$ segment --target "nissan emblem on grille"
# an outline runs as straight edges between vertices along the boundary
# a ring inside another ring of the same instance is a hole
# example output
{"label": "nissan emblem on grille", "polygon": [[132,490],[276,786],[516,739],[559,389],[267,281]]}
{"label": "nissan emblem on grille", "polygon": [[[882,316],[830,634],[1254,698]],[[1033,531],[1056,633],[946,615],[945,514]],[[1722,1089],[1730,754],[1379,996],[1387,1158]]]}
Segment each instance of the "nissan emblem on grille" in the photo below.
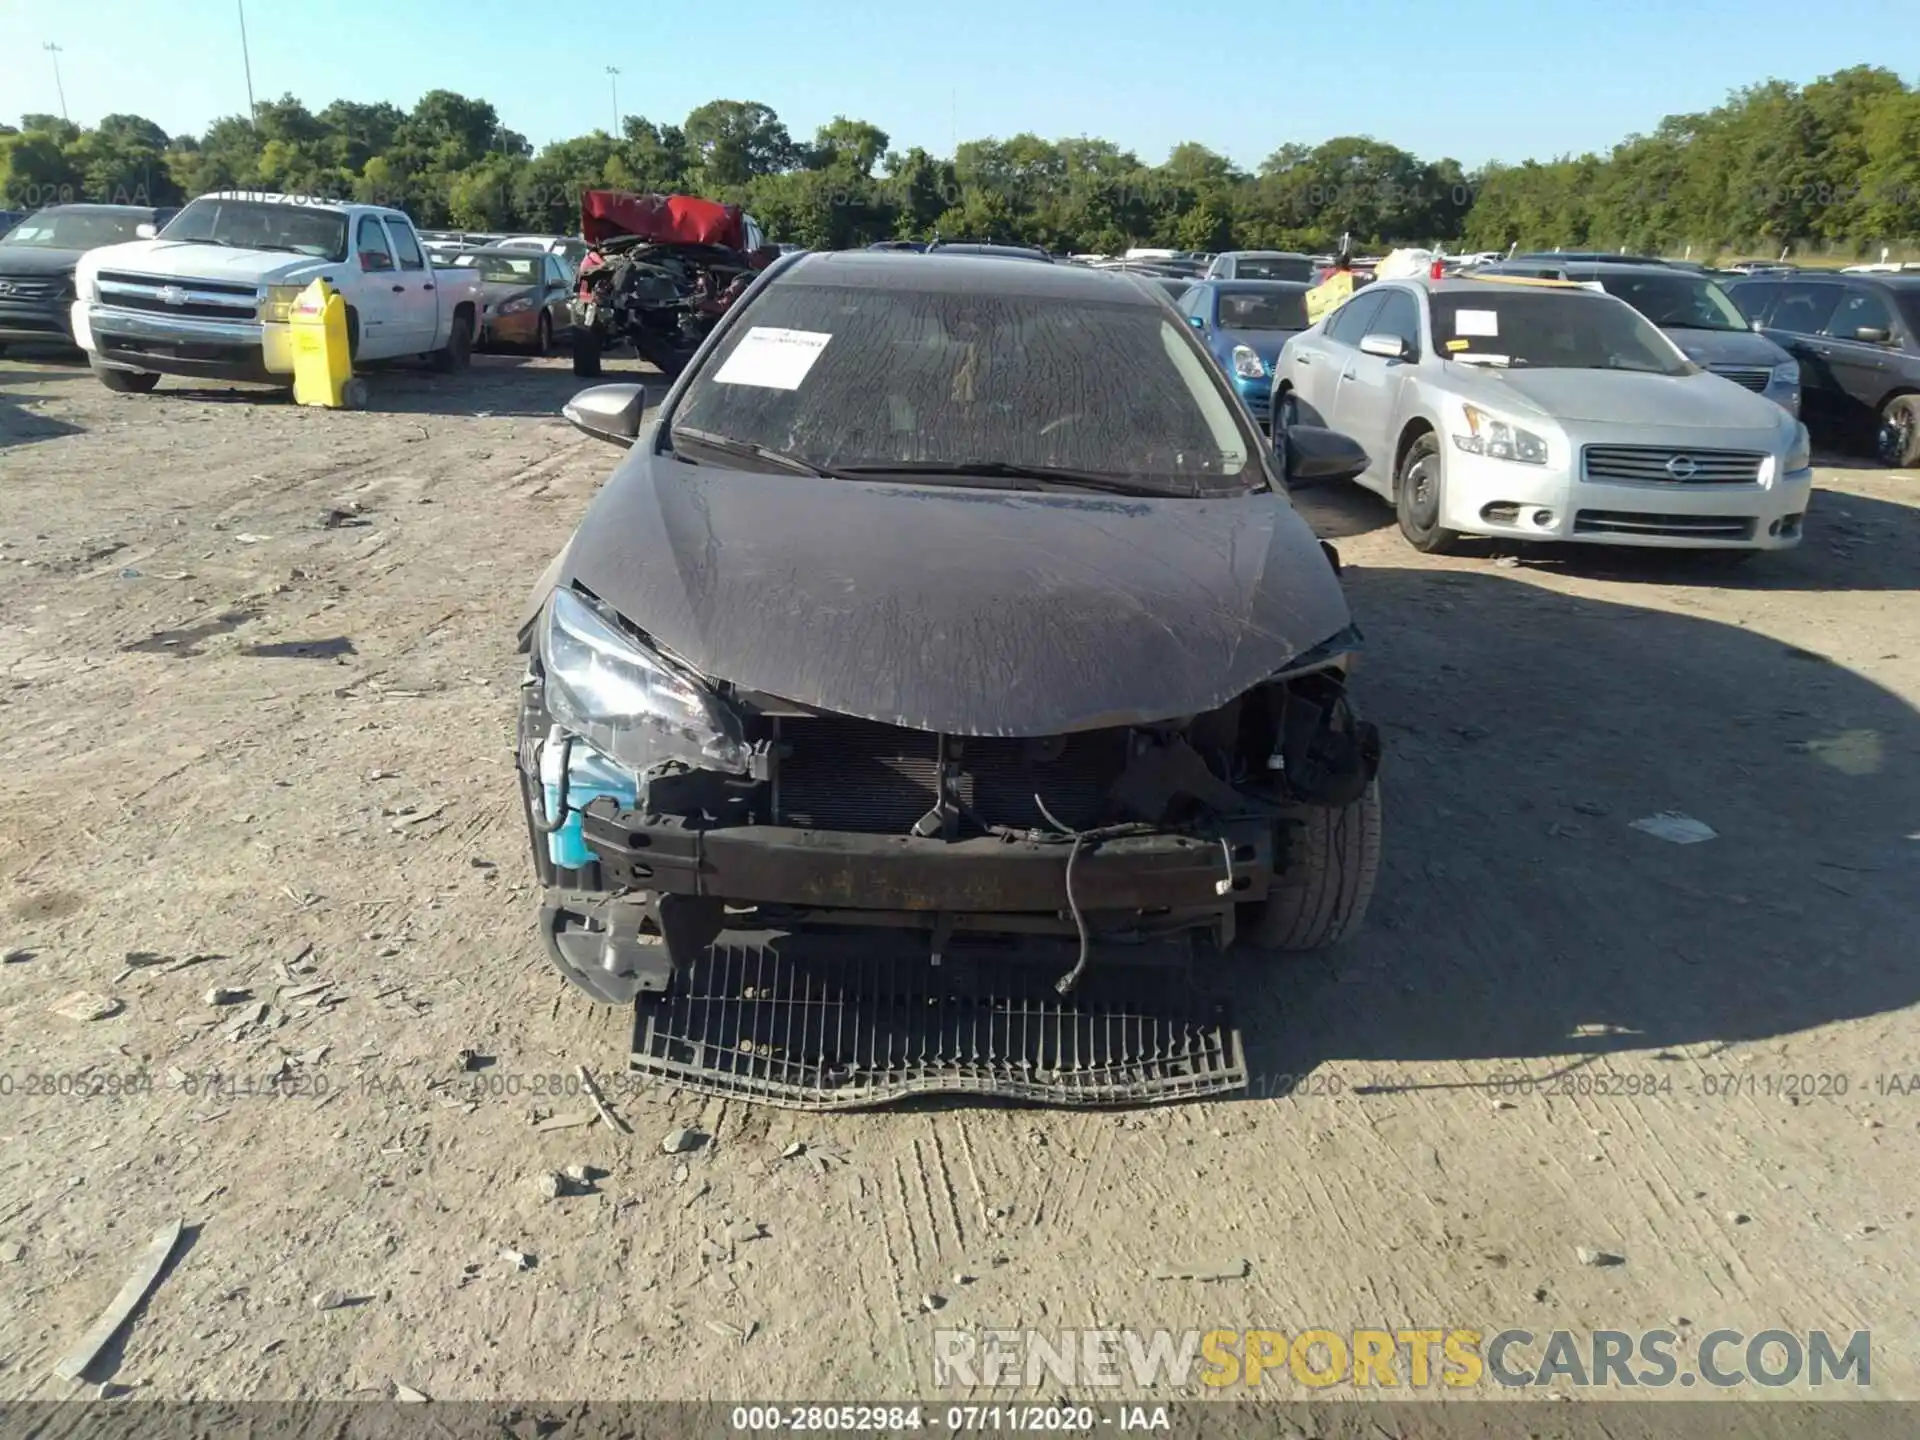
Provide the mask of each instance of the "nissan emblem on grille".
{"label": "nissan emblem on grille", "polygon": [[1688,455],[1674,455],[1667,463],[1665,468],[1674,479],[1683,481],[1693,478],[1698,470],[1697,463]]}
{"label": "nissan emblem on grille", "polygon": [[159,288],[156,293],[156,297],[162,302],[169,305],[184,305],[187,300],[187,292],[179,286],[167,285]]}

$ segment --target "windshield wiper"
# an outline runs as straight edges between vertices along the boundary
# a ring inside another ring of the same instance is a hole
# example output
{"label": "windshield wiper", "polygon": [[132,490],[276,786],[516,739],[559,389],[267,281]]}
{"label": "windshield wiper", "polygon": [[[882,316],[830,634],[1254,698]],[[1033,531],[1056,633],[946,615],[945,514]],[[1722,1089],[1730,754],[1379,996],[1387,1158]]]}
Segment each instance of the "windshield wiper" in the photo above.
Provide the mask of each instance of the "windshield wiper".
{"label": "windshield wiper", "polygon": [[677,444],[682,438],[724,454],[760,460],[774,464],[788,471],[825,478],[843,478],[840,472],[816,465],[799,457],[756,443],[694,429],[676,428],[670,432],[670,438]]}
{"label": "windshield wiper", "polygon": [[899,475],[921,478],[951,477],[960,482],[973,478],[1017,481],[1011,488],[1027,490],[1067,489],[1131,496],[1164,496],[1172,492],[1128,482],[1109,475],[1047,465],[1031,465],[1002,461],[951,462],[930,461],[905,461],[886,464],[867,464],[843,467],[836,473],[849,477],[860,478]]}

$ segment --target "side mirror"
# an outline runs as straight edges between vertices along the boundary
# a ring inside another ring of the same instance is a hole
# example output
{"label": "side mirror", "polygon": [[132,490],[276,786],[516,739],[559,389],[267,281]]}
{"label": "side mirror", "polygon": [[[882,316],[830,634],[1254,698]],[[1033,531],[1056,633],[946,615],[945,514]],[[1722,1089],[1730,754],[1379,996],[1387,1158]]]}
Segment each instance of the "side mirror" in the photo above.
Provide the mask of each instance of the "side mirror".
{"label": "side mirror", "polygon": [[136,226],[136,238],[147,239],[155,238],[158,232],[156,226],[149,222],[142,222]]}
{"label": "side mirror", "polygon": [[1402,336],[1383,333],[1373,333],[1362,337],[1359,347],[1363,353],[1391,360],[1399,360],[1406,358],[1407,348]]}
{"label": "side mirror", "polygon": [[1862,342],[1877,344],[1887,343],[1891,337],[1890,331],[1884,328],[1872,327],[1860,327],[1855,330],[1853,337]]}
{"label": "side mirror", "polygon": [[644,385],[624,383],[595,386],[582,391],[563,407],[562,414],[575,427],[594,438],[630,448],[637,438],[646,407],[647,393]]}
{"label": "side mirror", "polygon": [[1204,317],[1196,314],[1188,317],[1189,324],[1196,330],[1204,330],[1206,325]]}
{"label": "side mirror", "polygon": [[1370,460],[1362,445],[1345,434],[1321,427],[1297,424],[1275,432],[1275,445],[1289,489],[1297,489],[1341,483],[1355,479],[1369,467]]}

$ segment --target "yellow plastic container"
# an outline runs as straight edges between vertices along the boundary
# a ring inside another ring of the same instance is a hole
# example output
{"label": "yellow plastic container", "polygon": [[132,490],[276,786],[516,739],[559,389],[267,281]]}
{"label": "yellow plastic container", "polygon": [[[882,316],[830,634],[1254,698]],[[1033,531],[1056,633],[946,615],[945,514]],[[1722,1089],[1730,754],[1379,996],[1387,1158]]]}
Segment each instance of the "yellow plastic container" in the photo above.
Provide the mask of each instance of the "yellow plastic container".
{"label": "yellow plastic container", "polygon": [[1339,271],[1305,293],[1305,308],[1310,325],[1317,323],[1321,317],[1336,308],[1354,293],[1354,278],[1351,272]]}
{"label": "yellow plastic container", "polygon": [[362,402],[365,387],[353,378],[344,299],[325,279],[316,279],[302,292],[290,309],[288,319],[294,368],[294,397],[297,404],[330,408],[356,408]]}

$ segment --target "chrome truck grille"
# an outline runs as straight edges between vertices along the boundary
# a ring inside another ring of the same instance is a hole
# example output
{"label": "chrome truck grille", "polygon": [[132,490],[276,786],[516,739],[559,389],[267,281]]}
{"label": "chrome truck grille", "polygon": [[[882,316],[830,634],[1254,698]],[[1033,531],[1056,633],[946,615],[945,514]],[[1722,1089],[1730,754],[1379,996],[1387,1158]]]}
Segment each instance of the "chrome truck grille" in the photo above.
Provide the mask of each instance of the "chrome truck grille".
{"label": "chrome truck grille", "polygon": [[101,301],[106,306],[165,315],[234,321],[252,321],[258,318],[259,296],[254,284],[205,280],[184,280],[103,270],[96,279]]}

